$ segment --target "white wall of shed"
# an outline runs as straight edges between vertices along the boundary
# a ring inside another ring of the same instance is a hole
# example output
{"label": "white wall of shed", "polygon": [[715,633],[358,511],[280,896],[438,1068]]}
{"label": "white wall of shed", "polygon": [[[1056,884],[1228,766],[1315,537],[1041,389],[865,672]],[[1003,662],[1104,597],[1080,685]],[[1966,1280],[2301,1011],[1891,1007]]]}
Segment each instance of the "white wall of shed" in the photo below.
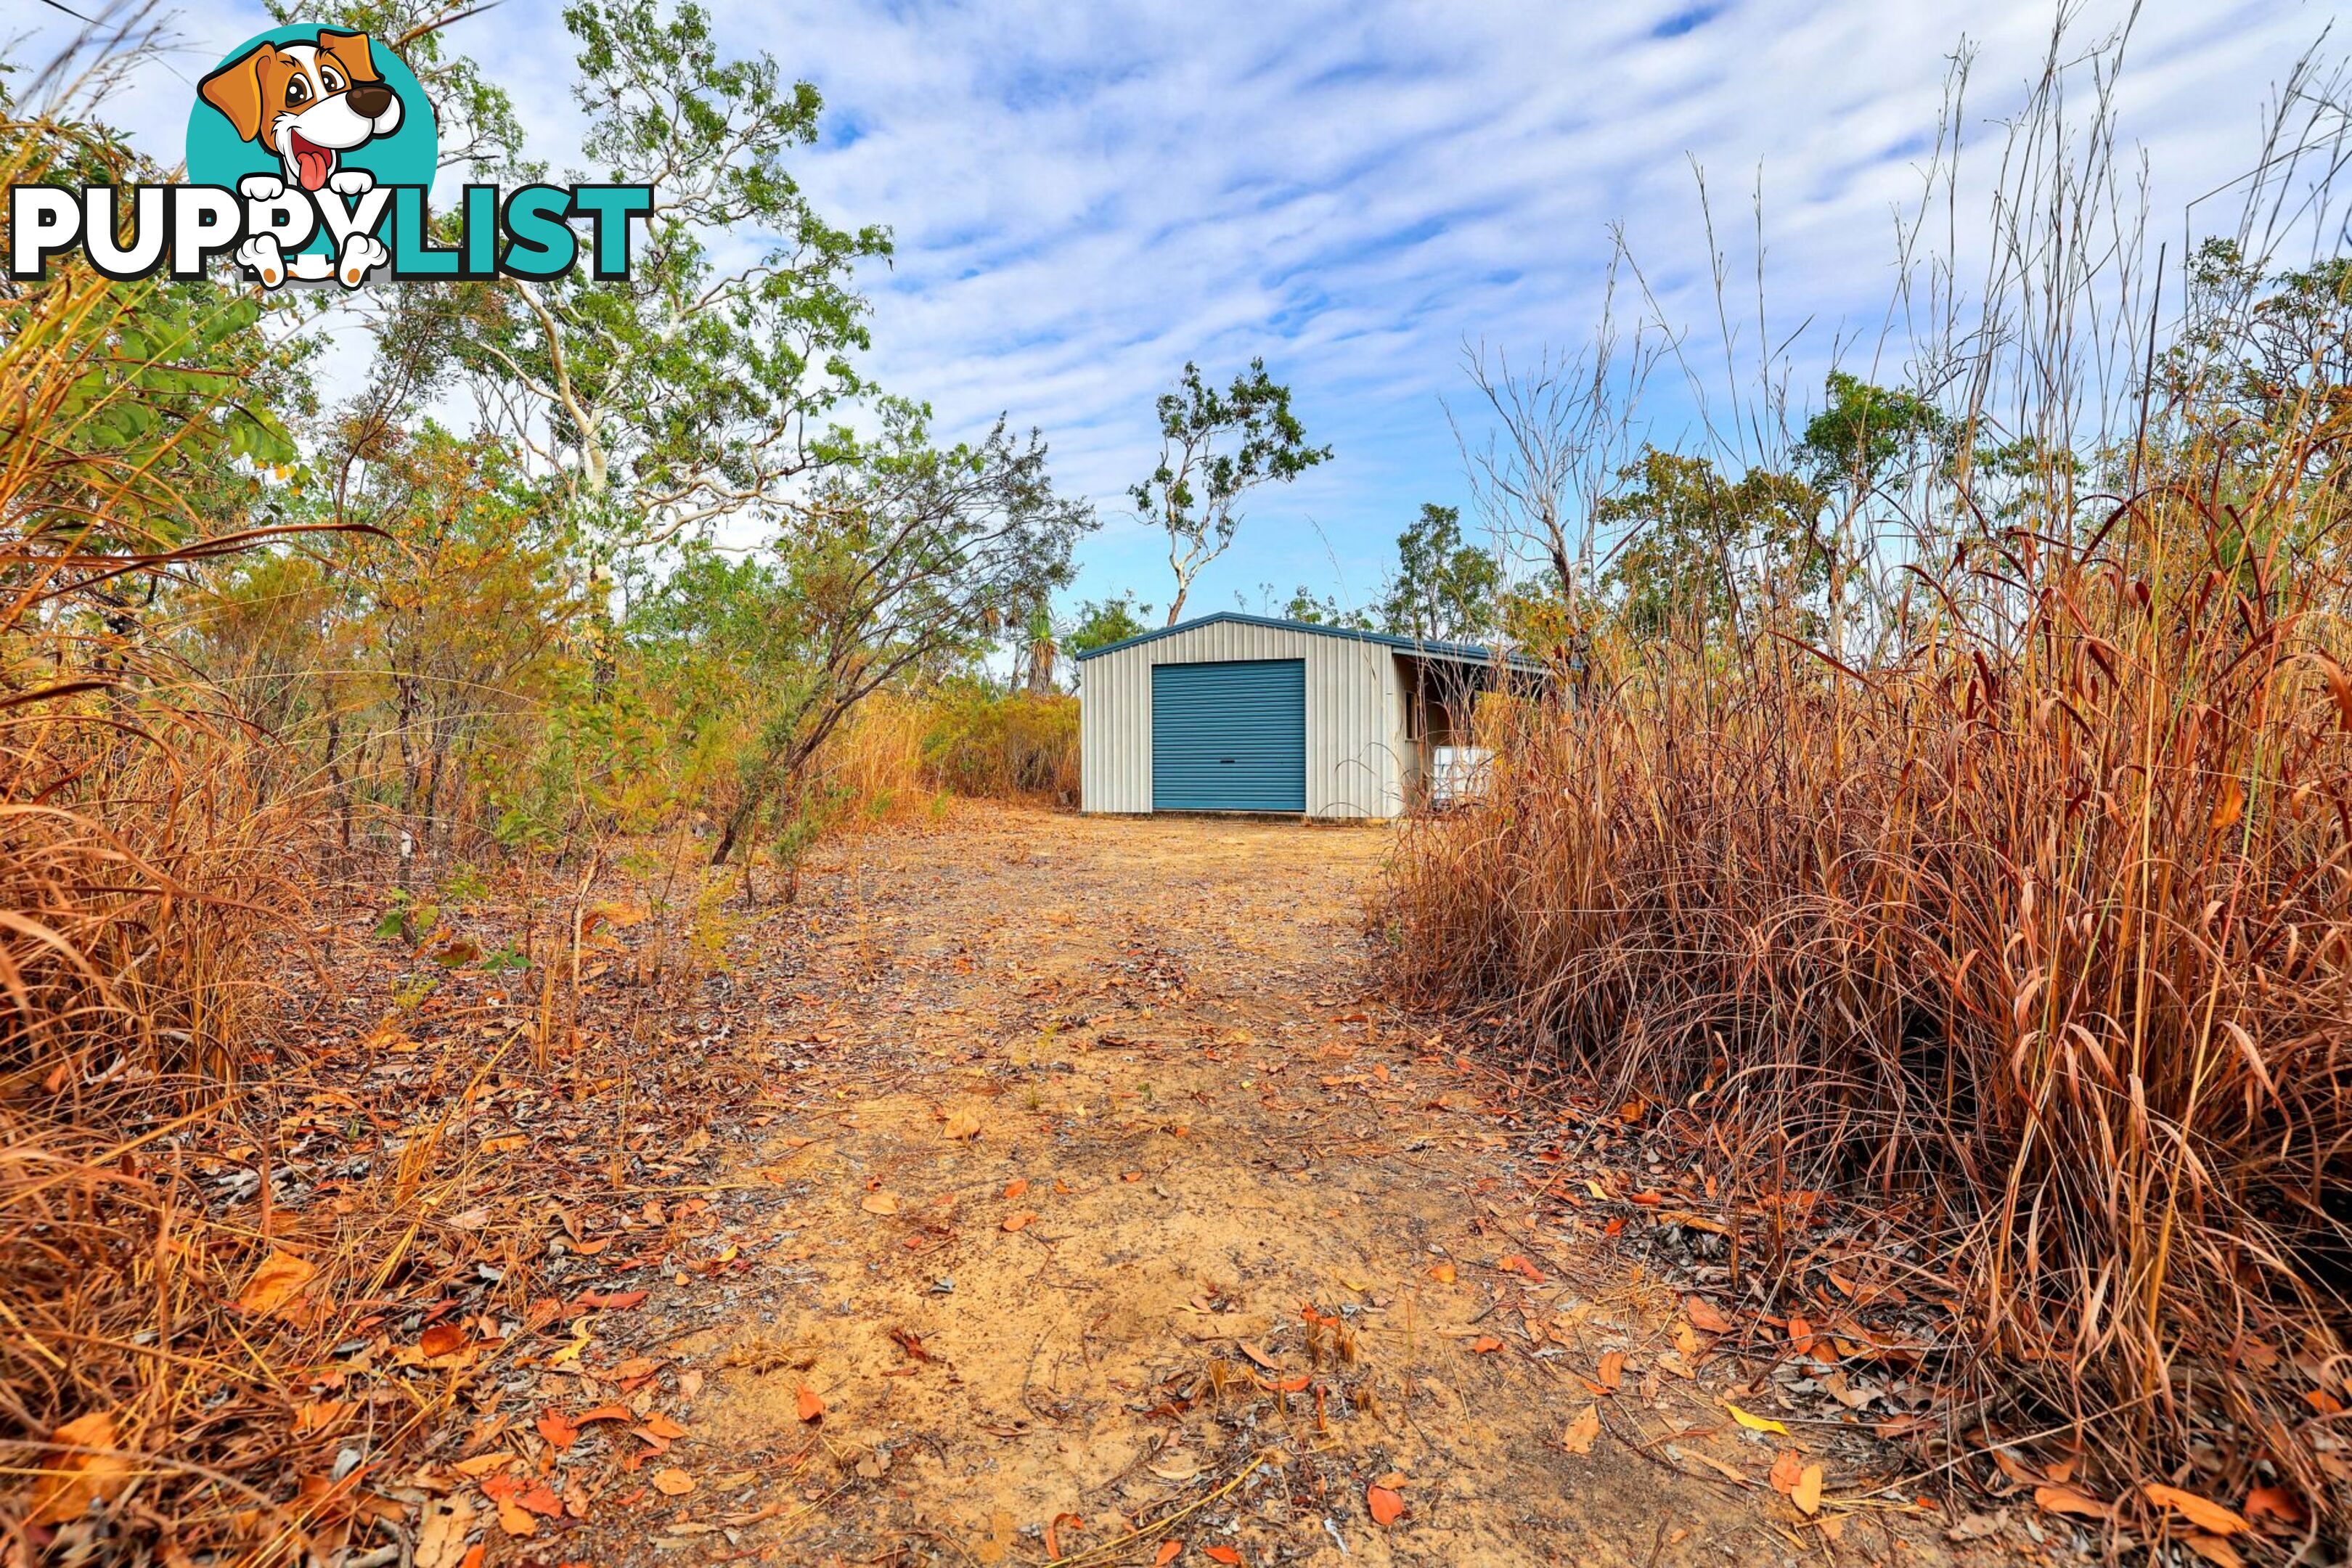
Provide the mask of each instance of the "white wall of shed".
{"label": "white wall of shed", "polygon": [[1151,809],[1151,667],[1156,664],[1298,658],[1305,664],[1307,813],[1317,817],[1389,817],[1404,808],[1408,745],[1405,729],[1405,694],[1394,649],[1377,643],[1234,623],[1216,622],[1085,660],[1080,664],[1082,810],[1107,813],[1149,813]]}

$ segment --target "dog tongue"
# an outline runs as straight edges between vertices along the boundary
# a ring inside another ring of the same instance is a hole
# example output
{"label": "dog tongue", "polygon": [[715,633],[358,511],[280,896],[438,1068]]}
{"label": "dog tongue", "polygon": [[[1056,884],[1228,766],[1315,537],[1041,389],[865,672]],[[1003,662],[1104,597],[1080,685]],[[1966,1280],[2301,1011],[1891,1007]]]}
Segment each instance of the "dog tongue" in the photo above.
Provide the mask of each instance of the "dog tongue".
{"label": "dog tongue", "polygon": [[333,153],[327,150],[305,144],[294,147],[299,182],[305,190],[315,192],[325,185],[334,162]]}

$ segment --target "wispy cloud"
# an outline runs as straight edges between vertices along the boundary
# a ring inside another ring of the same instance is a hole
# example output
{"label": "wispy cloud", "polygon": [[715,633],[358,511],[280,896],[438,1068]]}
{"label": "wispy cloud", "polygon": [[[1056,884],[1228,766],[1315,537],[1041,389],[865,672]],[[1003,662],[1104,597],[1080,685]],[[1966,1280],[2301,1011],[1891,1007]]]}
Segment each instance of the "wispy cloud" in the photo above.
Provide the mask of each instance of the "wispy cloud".
{"label": "wispy cloud", "polygon": [[[1988,145],[2042,60],[2053,14],[2047,0],[1634,0],[1609,6],[1350,0],[1344,4],[903,3],[772,0],[718,8],[730,46],[768,50],[827,96],[826,136],[795,168],[829,217],[892,226],[898,253],[864,279],[876,309],[872,371],[887,388],[931,400],[950,430],[973,431],[1001,411],[1046,430],[1066,483],[1097,496],[1112,524],[1086,549],[1085,592],[1135,586],[1164,601],[1160,551],[1124,513],[1123,489],[1153,461],[1150,401],[1189,357],[1221,375],[1262,354],[1339,460],[1255,507],[1242,544],[1202,587],[1209,601],[1306,581],[1360,599],[1374,592],[1394,534],[1423,500],[1461,501],[1465,489],[1439,398],[1459,393],[1462,344],[1477,339],[1523,351],[1580,340],[1596,314],[1612,222],[1620,222],[1668,310],[1712,317],[1693,168],[1703,168],[1752,291],[1752,193],[1761,189],[1773,330],[1813,321],[1798,352],[1814,379],[1836,339],[1874,333],[1892,291],[1895,213],[1916,200],[1954,51],[1976,50],[1968,135]],[[2182,202],[2241,173],[2255,153],[2261,102],[2329,18],[2319,5],[2152,0],[2138,20],[2121,99],[2125,134],[2147,149],[2158,230],[2177,235]],[[455,40],[497,69],[558,162],[573,120],[562,89],[570,55],[555,5],[516,1],[460,26]],[[220,13],[184,23],[196,49],[225,49],[262,20]],[[172,114],[126,114],[141,135],[176,141],[185,90]],[[2125,15],[2119,3],[2092,5],[2074,31],[2085,43]]]}

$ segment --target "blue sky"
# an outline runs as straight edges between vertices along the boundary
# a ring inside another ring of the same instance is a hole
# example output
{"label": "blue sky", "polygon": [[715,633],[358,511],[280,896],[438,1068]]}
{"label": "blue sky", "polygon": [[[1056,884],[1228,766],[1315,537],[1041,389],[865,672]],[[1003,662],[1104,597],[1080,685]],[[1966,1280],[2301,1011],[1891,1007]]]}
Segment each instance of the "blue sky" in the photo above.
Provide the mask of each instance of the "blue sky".
{"label": "blue sky", "polygon": [[[1791,350],[1799,387],[1817,387],[1840,344],[1867,370],[1894,287],[1895,213],[1916,202],[1955,50],[1974,48],[1963,222],[2000,153],[2000,126],[2046,52],[2054,9],[2044,0],[1615,0],[1610,5],[1505,5],[1469,0],[1173,4],[772,0],[717,7],[721,33],[738,49],[765,48],[825,93],[827,134],[795,167],[827,216],[895,229],[896,262],[862,279],[875,307],[871,372],[887,389],[930,400],[951,434],[977,433],[1000,411],[1046,432],[1065,486],[1096,497],[1107,526],[1082,548],[1081,592],[1168,600],[1164,548],[1126,509],[1123,490],[1156,460],[1150,402],[1189,357],[1220,378],[1262,354],[1336,461],[1249,505],[1241,544],[1204,577],[1192,602],[1206,610],[1304,583],[1355,604],[1376,595],[1398,531],[1424,500],[1464,504],[1467,489],[1442,398],[1465,415],[1463,347],[1477,341],[1523,357],[1590,333],[1617,224],[1671,318],[1713,322],[1695,168],[1705,171],[1731,269],[1753,300],[1753,193],[1762,191],[1769,331],[1776,341],[1808,321]],[[2265,98],[2330,20],[2330,7],[2294,0],[2147,0],[2133,32],[2120,98],[2123,133],[2148,161],[2152,236],[2180,243],[2185,202],[2242,174],[2255,156]],[[573,137],[567,41],[552,0],[509,0],[450,34],[510,87],[537,152],[562,164]],[[175,66],[191,79],[267,18],[234,4],[177,15]],[[147,146],[176,159],[188,89],[158,77],[109,107]],[[2124,5],[2085,0],[2069,36],[2086,46],[2125,19]],[[1669,389],[1648,410],[1662,443],[1685,434],[1690,404]],[[14,58],[39,58],[45,26]]]}

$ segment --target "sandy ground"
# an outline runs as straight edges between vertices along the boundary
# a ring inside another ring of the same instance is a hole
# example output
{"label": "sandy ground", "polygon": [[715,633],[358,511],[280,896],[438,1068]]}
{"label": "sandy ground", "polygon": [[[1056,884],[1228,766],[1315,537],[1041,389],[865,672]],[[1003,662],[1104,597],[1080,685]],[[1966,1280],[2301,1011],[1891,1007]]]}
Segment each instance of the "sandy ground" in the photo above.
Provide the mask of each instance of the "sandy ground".
{"label": "sandy ground", "polygon": [[[1219,821],[1097,819],[971,807],[943,830],[881,832],[820,858],[795,906],[815,940],[786,978],[722,1022],[761,1036],[773,1066],[764,1126],[712,1191],[730,1247],[711,1270],[656,1283],[634,1331],[678,1395],[606,1504],[544,1549],[551,1561],[1017,1563],[1667,1564],[1937,1561],[1941,1536],[1890,1504],[1896,1466],[1855,1430],[1749,1431],[1730,1405],[1772,1410],[1754,1363],[1693,1327],[1685,1298],[1591,1224],[1572,1229],[1539,1190],[1595,1174],[1545,1164],[1505,1085],[1459,1054],[1442,1023],[1395,1016],[1378,1000],[1363,907],[1389,832]],[[1783,1479],[1817,1462],[1827,1501],[1810,1516],[1767,1479],[1783,1452]]]}

